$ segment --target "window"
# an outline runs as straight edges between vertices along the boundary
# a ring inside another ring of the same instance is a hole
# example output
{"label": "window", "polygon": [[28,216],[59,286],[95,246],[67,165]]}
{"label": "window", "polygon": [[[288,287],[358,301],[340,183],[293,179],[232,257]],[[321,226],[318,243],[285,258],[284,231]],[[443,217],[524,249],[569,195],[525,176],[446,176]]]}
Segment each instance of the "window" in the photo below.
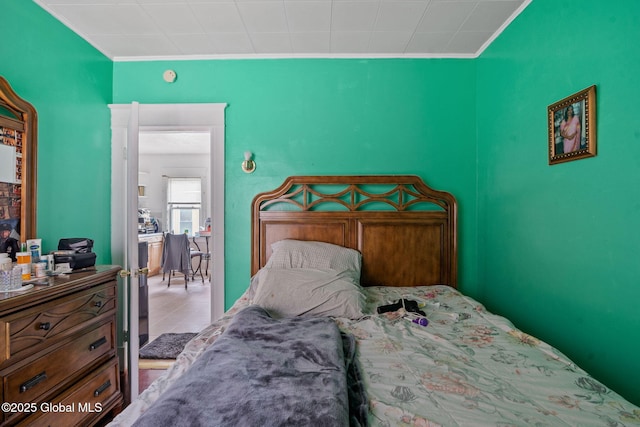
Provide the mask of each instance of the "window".
{"label": "window", "polygon": [[174,234],[185,233],[191,236],[199,230],[201,207],[201,178],[168,178],[167,196],[169,224],[170,231]]}

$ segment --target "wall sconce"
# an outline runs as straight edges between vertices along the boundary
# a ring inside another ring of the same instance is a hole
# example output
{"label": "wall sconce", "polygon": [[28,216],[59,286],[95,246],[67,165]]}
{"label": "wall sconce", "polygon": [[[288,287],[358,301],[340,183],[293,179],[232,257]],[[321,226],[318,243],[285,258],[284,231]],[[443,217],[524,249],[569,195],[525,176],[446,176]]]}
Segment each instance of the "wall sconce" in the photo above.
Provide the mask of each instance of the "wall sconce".
{"label": "wall sconce", "polygon": [[244,156],[245,160],[242,163],[242,170],[246,173],[252,173],[255,171],[256,167],[255,161],[252,160],[252,154],[249,150],[244,152]]}

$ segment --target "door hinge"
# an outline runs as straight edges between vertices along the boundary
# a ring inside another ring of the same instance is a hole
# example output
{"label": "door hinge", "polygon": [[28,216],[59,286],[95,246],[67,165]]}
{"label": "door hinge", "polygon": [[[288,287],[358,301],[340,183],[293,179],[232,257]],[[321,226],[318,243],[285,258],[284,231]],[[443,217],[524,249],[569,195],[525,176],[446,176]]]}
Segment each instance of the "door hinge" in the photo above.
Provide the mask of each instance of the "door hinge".
{"label": "door hinge", "polygon": [[128,343],[129,341],[129,331],[123,331],[123,335],[122,339],[123,343]]}

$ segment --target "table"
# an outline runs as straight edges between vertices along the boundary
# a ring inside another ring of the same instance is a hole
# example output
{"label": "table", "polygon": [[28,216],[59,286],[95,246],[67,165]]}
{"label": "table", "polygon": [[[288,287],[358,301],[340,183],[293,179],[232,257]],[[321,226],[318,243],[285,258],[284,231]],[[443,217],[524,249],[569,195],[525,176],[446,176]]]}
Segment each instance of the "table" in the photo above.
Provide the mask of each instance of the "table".
{"label": "table", "polygon": [[[211,231],[201,231],[196,233],[195,233],[192,239],[194,244],[198,250],[202,252],[202,258],[200,263],[198,267],[195,271],[194,274],[200,270],[202,272],[202,260],[206,261],[205,268],[205,273],[211,282],[211,278],[208,271],[210,259],[211,259],[211,253],[209,247],[209,240],[211,236]],[[202,251],[199,245],[196,240],[197,237],[205,237],[205,242],[206,250]]]}

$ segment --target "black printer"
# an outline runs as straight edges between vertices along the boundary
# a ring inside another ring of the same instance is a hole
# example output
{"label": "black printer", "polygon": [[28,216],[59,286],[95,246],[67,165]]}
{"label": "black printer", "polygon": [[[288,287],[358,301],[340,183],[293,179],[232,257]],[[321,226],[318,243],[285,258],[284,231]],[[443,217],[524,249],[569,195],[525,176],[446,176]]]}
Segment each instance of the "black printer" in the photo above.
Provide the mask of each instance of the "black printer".
{"label": "black printer", "polygon": [[53,251],[55,265],[68,263],[70,268],[74,270],[95,266],[96,258],[96,254],[92,252],[94,240],[85,238],[65,238],[59,240],[58,251]]}

